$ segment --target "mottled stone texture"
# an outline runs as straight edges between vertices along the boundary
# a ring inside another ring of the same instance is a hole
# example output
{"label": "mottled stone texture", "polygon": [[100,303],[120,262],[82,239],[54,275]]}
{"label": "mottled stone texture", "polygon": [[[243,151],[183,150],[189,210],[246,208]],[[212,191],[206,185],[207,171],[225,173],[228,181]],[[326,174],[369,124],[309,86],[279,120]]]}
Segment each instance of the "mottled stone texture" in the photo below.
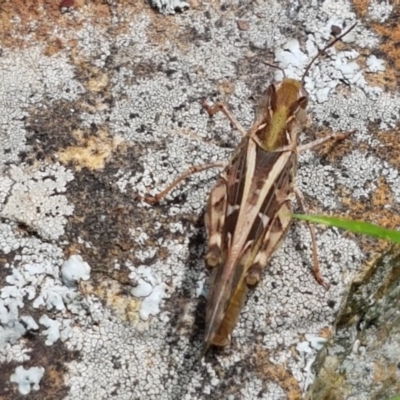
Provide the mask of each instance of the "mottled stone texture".
{"label": "mottled stone texture", "polygon": [[[396,229],[400,225],[399,64],[399,2],[331,0],[313,1],[235,0],[185,1],[165,0],[147,1],[62,0],[0,1],[0,399],[160,399],[295,400],[313,390],[313,398],[384,399],[398,391],[400,351],[398,332],[398,270],[395,251],[386,256],[389,244],[321,227],[317,227],[321,272],[331,286],[329,292],[316,283],[311,273],[311,249],[308,229],[301,223],[294,223],[283,245],[270,262],[258,287],[249,295],[229,347],[199,360],[209,276],[202,261],[206,250],[203,216],[208,194],[220,173],[216,168],[193,176],[153,207],[138,200],[138,195],[155,194],[191,165],[228,160],[241,138],[222,114],[210,118],[201,105],[202,99],[225,101],[245,129],[251,126],[258,102],[271,81],[282,79],[282,72],[267,64],[275,63],[290,77],[299,78],[314,55],[331,37],[332,32],[358,21],[358,26],[311,68],[304,83],[309,95],[309,121],[301,137],[302,144],[338,131],[355,131],[348,140],[300,155],[297,184],[304,194],[310,212],[355,217]],[[20,385],[21,376],[28,376],[28,383]]]}
{"label": "mottled stone texture", "polygon": [[310,399],[386,399],[400,392],[400,363],[399,359],[400,325],[400,256],[398,245],[370,264],[368,268],[352,283],[347,301],[343,303],[342,309],[337,318],[335,335],[321,354],[318,363],[318,376],[308,395]]}

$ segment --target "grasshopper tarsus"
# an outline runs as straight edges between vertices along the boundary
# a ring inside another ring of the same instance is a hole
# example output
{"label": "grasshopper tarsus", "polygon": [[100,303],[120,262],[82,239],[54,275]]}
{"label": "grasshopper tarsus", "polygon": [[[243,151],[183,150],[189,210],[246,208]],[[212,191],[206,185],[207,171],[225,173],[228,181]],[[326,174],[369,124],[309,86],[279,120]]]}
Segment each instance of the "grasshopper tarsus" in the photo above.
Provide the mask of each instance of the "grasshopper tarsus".
{"label": "grasshopper tarsus", "polygon": [[318,246],[317,248],[315,229],[314,225],[310,224],[308,224],[311,236],[312,243],[313,259],[313,273],[316,281],[327,290],[330,288],[330,284],[325,281],[322,277],[321,275],[318,257]]}
{"label": "grasshopper tarsus", "polygon": [[158,195],[154,196],[146,195],[143,196],[138,194],[134,194],[133,196],[133,200],[138,202],[143,201],[149,204],[153,205],[159,202]]}
{"label": "grasshopper tarsus", "polygon": [[141,198],[141,199],[147,203],[152,205],[155,204],[159,203],[160,200],[158,196],[157,195],[155,196],[147,196],[147,195]]}
{"label": "grasshopper tarsus", "polygon": [[214,104],[214,106],[209,105],[206,98],[205,98],[201,100],[201,104],[204,109],[206,110],[209,115],[209,116],[213,116],[216,113],[220,111],[223,105],[223,103],[222,102],[218,102]]}
{"label": "grasshopper tarsus", "polygon": [[313,274],[314,272],[314,276],[317,282],[318,283],[322,286],[327,290],[331,289],[330,288],[330,284],[325,281],[321,276],[321,275],[316,273],[314,269]]}
{"label": "grasshopper tarsus", "polygon": [[218,102],[213,105],[215,106],[211,106],[207,103],[206,99],[203,99],[201,103],[210,116],[212,116],[218,112],[222,112],[229,120],[232,124],[242,135],[242,136],[246,136],[247,135],[247,131],[243,128],[239,122],[232,113],[223,102]]}

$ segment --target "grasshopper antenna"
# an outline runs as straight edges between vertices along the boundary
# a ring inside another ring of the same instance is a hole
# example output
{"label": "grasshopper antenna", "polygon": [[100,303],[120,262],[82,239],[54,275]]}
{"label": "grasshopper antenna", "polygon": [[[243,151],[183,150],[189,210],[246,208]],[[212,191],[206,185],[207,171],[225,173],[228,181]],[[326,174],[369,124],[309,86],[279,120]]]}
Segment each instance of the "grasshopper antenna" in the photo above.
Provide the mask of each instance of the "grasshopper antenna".
{"label": "grasshopper antenna", "polygon": [[276,69],[280,70],[283,74],[284,79],[286,79],[287,78],[285,73],[284,69],[276,65],[268,63],[269,62],[264,62],[264,64],[273,68]]}
{"label": "grasshopper antenna", "polygon": [[325,53],[327,49],[331,47],[336,43],[339,41],[351,31],[354,29],[357,24],[357,22],[350,27],[350,28],[327,44],[323,49],[318,51],[317,55],[315,56],[314,57],[308,65],[303,74],[301,81],[302,84],[304,84],[305,75],[306,76],[310,69],[310,68],[317,59],[318,58]]}

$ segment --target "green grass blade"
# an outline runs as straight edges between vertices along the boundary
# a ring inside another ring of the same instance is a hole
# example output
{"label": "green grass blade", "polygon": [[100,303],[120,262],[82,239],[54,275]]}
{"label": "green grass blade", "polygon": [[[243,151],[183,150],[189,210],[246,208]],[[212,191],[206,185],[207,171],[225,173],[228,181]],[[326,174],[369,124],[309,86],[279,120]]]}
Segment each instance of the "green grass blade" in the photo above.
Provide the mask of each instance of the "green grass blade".
{"label": "green grass blade", "polygon": [[335,227],[344,229],[355,233],[368,235],[376,238],[388,240],[393,242],[400,243],[400,232],[398,231],[383,228],[377,225],[361,221],[357,221],[349,219],[327,216],[294,214],[293,217],[297,219],[311,222]]}

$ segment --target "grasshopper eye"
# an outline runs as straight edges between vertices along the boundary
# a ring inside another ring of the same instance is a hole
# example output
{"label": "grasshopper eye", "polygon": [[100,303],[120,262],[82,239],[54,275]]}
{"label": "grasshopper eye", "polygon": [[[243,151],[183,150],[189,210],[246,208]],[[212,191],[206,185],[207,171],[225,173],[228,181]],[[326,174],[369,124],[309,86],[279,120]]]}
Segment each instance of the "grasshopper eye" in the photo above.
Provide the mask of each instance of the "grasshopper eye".
{"label": "grasshopper eye", "polygon": [[300,98],[304,97],[308,99],[308,93],[304,88],[303,86],[302,86],[299,92],[299,98]]}
{"label": "grasshopper eye", "polygon": [[306,109],[308,104],[308,100],[307,96],[305,96],[301,97],[298,101],[298,104],[299,108],[304,109]]}
{"label": "grasshopper eye", "polygon": [[289,110],[289,116],[293,116],[294,115],[296,116],[307,108],[308,101],[307,97],[302,97],[300,98],[292,104]]}
{"label": "grasshopper eye", "polygon": [[271,111],[275,112],[277,108],[277,102],[276,89],[274,84],[272,84],[268,87],[267,91],[267,95],[269,98],[269,107],[273,110]]}

